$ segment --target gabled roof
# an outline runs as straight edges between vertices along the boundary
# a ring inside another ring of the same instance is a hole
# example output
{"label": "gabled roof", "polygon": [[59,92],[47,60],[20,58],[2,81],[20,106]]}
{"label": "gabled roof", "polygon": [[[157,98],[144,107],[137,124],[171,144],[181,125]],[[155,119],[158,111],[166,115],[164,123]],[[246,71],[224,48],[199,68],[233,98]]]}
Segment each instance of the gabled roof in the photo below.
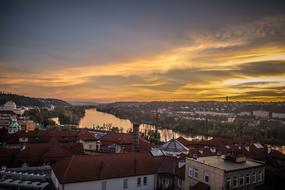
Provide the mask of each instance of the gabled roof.
{"label": "gabled roof", "polygon": [[80,156],[73,156],[70,158],[59,161],[52,167],[54,172],[60,183],[68,183],[86,181],[90,181],[106,179],[132,176],[153,174],[157,172],[160,162],[160,158],[156,158],[152,157],[149,153],[128,153],[126,154],[110,154],[95,156],[88,155]]}
{"label": "gabled roof", "polygon": [[178,152],[182,153],[190,151],[189,150],[188,148],[181,143],[175,139],[171,139],[171,140],[165,143],[159,147],[162,151],[171,152],[180,153]]}
{"label": "gabled roof", "polygon": [[[24,131],[20,131],[14,134],[8,134],[6,137],[8,143],[18,143],[18,139],[21,138],[29,138],[29,143],[32,142],[49,142],[52,138],[56,138],[57,139],[61,142],[76,142],[77,140],[90,141],[95,141],[97,140],[94,135],[87,130],[83,129],[79,129],[81,130],[69,131],[54,130],[52,131],[39,131],[41,130],[33,131],[27,131],[29,132]],[[16,139],[16,141],[11,142],[10,139]]]}
{"label": "gabled roof", "polygon": [[168,157],[164,156],[160,157],[154,157],[148,152],[139,153],[134,153],[109,154],[99,155],[89,155],[73,156],[69,158],[60,160],[53,165],[52,168],[57,178],[61,184],[88,181],[105,180],[103,179],[119,178],[133,176],[145,175],[149,175],[159,173],[174,175],[180,178],[183,174],[185,170],[183,166],[179,168],[178,165],[179,159],[172,157]]}
{"label": "gabled roof", "polygon": [[[125,151],[129,152],[133,151],[132,150],[133,137],[132,134],[124,133],[108,133],[99,139],[101,142],[103,146],[108,146],[113,144],[124,145],[125,147]],[[139,151],[147,151],[151,150],[152,147],[155,147],[155,145],[151,143],[142,137],[139,137]]]}
{"label": "gabled roof", "polygon": [[123,133],[109,133],[100,138],[100,141],[103,143],[108,143],[125,144],[131,144],[133,140],[133,138],[131,134]]}

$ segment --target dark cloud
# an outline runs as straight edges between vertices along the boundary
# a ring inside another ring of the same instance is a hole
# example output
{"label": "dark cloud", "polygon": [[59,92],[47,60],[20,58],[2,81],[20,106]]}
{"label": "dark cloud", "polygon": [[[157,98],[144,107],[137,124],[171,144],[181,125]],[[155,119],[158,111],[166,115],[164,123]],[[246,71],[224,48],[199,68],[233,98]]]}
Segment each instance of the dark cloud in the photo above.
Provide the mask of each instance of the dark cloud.
{"label": "dark cloud", "polygon": [[285,89],[283,86],[280,90],[280,88],[276,88],[275,90],[257,90],[243,93],[239,95],[235,95],[230,97],[230,98],[239,99],[269,99],[273,100],[273,99],[277,100],[278,99],[280,101],[284,101],[285,97]]}
{"label": "dark cloud", "polygon": [[278,60],[276,61],[268,61],[256,62],[252,62],[246,63],[238,67],[235,71],[237,73],[239,73],[248,76],[253,76],[251,77],[258,76],[269,76],[280,75],[285,74],[285,61],[283,60],[278,61]]}
{"label": "dark cloud", "polygon": [[255,89],[258,85],[258,88],[268,88],[268,85],[275,85],[280,83],[276,81],[261,81],[259,82],[247,82],[235,85],[232,87],[239,88],[250,88]]}

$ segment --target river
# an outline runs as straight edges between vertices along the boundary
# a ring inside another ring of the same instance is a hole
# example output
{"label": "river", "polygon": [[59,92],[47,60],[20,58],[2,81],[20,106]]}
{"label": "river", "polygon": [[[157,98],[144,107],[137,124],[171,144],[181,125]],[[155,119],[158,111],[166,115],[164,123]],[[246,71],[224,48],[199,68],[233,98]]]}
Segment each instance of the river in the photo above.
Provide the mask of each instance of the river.
{"label": "river", "polygon": [[[86,109],[85,116],[80,120],[79,127],[82,128],[94,128],[99,125],[100,126],[108,124],[110,124],[115,127],[121,128],[123,132],[127,132],[132,129],[132,124],[129,120],[125,119],[121,119],[111,114],[106,113],[97,111],[96,109]],[[163,141],[167,141],[173,138],[173,137],[176,138],[180,136],[184,137],[184,138],[189,140],[207,138],[203,136],[194,136],[186,134],[175,132],[169,129],[160,129],[157,131],[159,131],[161,139],[159,140]],[[140,126],[140,131],[145,133],[147,131],[151,129],[154,129],[154,125],[142,124]]]}

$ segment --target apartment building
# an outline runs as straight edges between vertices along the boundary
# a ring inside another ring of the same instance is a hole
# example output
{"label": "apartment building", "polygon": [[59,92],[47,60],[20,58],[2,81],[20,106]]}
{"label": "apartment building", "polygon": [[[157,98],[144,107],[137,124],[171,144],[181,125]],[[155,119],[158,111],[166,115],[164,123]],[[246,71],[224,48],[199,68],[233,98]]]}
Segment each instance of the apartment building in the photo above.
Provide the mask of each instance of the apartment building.
{"label": "apartment building", "polygon": [[258,161],[246,159],[246,156],[236,155],[230,155],[226,156],[215,156],[201,157],[196,159],[190,158],[186,158],[185,183],[185,189],[195,189],[196,184],[201,184],[201,182],[211,190],[225,190],[234,189],[239,190],[248,189],[252,189],[256,186],[264,183],[265,166],[264,163]]}

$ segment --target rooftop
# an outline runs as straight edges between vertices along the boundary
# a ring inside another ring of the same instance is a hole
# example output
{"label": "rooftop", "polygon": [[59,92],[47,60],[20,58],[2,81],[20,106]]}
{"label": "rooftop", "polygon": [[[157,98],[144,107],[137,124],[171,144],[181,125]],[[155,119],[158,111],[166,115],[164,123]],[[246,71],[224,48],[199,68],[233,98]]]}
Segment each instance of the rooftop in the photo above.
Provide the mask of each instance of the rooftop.
{"label": "rooftop", "polygon": [[173,152],[178,152],[182,153],[187,152],[190,150],[177,140],[175,139],[171,139],[171,140],[167,142],[160,146],[160,148],[162,151]]}
{"label": "rooftop", "polygon": [[143,153],[129,153],[113,154],[91,155],[76,155],[69,158],[63,159],[57,162],[53,166],[53,170],[58,179],[61,183],[69,183],[78,182],[99,180],[132,176],[147,175],[158,173],[165,173],[175,175],[179,177],[183,178],[180,173],[182,172],[184,175],[184,171],[182,167],[179,168],[178,165],[179,159],[172,157],[153,157],[148,151]]}
{"label": "rooftop", "polygon": [[248,160],[248,159],[243,163],[236,163],[231,161],[225,160],[220,156],[209,156],[207,157],[201,157],[196,159],[190,159],[193,161],[199,162],[206,165],[221,169],[221,170],[228,171],[240,170],[250,168],[259,167],[265,165],[261,162],[252,160]]}

